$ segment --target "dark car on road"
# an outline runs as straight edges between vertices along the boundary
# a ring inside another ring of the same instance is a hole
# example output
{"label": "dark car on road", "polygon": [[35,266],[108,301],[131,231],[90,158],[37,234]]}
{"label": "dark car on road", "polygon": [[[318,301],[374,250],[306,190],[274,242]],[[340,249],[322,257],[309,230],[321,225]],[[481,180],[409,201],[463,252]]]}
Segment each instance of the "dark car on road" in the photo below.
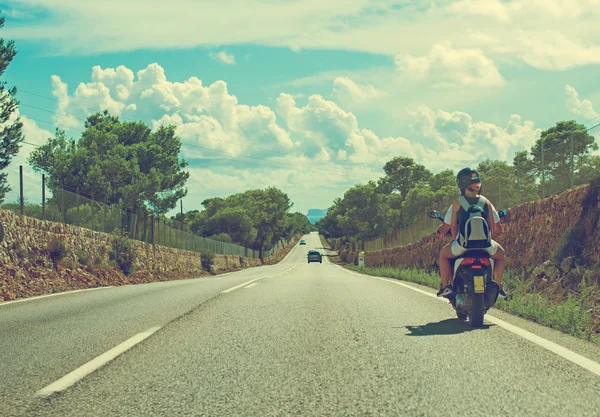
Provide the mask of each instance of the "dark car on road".
{"label": "dark car on road", "polygon": [[299,243],[301,245],[306,245],[306,241],[303,239],[301,239]]}
{"label": "dark car on road", "polygon": [[307,255],[308,259],[308,263],[315,262],[323,263],[322,262],[322,256],[320,252],[316,250],[310,250]]}

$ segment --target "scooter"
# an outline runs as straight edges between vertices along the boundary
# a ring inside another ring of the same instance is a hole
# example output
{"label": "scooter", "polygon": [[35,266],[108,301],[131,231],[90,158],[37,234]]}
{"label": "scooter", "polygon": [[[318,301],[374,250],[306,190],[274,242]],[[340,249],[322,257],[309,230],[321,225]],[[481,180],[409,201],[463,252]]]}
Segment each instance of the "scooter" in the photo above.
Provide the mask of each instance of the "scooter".
{"label": "scooter", "polygon": [[[470,249],[454,261],[454,272],[452,282],[453,294],[448,298],[456,312],[458,318],[462,320],[468,319],[471,327],[482,327],[485,313],[496,303],[499,293],[499,286],[493,279],[493,271],[494,261],[485,250],[478,250]],[[426,214],[431,218],[435,218],[444,223],[444,219],[439,211],[433,211]],[[509,213],[504,209],[497,212],[501,220]],[[450,230],[446,235],[451,235]]]}

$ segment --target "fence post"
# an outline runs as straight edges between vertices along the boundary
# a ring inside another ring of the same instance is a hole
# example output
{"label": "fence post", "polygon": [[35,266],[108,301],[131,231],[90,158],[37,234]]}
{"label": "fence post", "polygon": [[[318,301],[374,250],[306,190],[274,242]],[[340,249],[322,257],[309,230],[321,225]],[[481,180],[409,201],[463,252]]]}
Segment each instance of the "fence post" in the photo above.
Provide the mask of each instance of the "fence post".
{"label": "fence post", "polygon": [[154,215],[152,215],[150,216],[151,226],[151,242],[154,246],[155,243],[154,234]]}
{"label": "fence post", "polygon": [[45,188],[45,174],[42,174],[42,210],[43,220],[47,220],[46,215],[46,207]]}
{"label": "fence post", "polygon": [[78,185],[76,188],[76,218],[75,225],[80,226],[81,226],[80,219],[80,210],[79,205],[80,207],[80,194],[79,196],[80,191],[80,187]]}
{"label": "fence post", "polygon": [[545,196],[545,169],[544,164],[545,166],[544,155],[544,144],[542,140],[541,142],[541,146],[542,166],[542,178],[541,182],[542,190],[542,196],[540,197],[544,198]]}
{"label": "fence post", "polygon": [[573,135],[573,131],[571,131],[570,138],[570,151],[571,155],[570,168],[570,188],[574,188],[574,150]]}
{"label": "fence post", "polygon": [[106,213],[107,209],[106,205],[103,204],[102,206],[103,216],[103,232],[107,233],[107,227],[108,229],[107,220],[107,215]]}
{"label": "fence post", "polygon": [[22,217],[24,214],[24,200],[23,181],[23,166],[21,165],[19,166],[20,186],[20,213]]}
{"label": "fence post", "polygon": [[144,223],[143,240],[144,242],[148,243],[147,232],[147,227],[148,213],[146,210],[144,213]]}
{"label": "fence post", "polygon": [[64,180],[62,180],[61,185],[62,183],[61,194],[61,198],[62,208],[61,206],[63,217],[63,222],[66,223],[66,215],[65,196],[65,191]]}

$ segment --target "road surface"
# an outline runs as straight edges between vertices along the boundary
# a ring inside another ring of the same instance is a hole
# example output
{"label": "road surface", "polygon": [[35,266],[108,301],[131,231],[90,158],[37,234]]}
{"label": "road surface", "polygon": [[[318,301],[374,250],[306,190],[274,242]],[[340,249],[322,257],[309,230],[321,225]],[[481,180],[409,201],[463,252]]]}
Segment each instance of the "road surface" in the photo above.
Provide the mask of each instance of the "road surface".
{"label": "road surface", "polygon": [[91,290],[0,304],[0,415],[21,416],[234,416],[390,416],[394,415],[427,416],[600,416],[600,347],[584,342],[494,310],[484,328],[475,330],[455,318],[450,304],[431,296],[436,291],[415,285],[353,273],[328,262],[307,264],[307,249],[322,248],[317,233],[306,234],[307,246],[296,246],[281,263],[215,277]]}

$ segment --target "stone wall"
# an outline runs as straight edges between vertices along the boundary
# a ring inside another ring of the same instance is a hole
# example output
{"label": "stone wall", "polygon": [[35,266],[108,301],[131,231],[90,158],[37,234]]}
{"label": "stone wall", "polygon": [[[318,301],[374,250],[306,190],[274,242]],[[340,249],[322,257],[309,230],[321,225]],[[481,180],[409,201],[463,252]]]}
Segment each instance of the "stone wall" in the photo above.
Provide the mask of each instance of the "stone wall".
{"label": "stone wall", "polygon": [[[506,249],[508,268],[528,270],[556,257],[560,258],[565,256],[574,255],[580,263],[589,267],[599,266],[600,259],[600,180],[596,180],[592,184],[578,187],[544,199],[530,202],[509,209],[509,214],[504,222],[504,232],[494,238]],[[365,265],[372,266],[413,267],[428,270],[437,270],[439,251],[451,238],[438,239],[432,234],[411,245],[373,252],[365,252]],[[353,262],[358,253],[347,253],[342,256],[349,262]],[[567,244],[567,250],[561,251],[561,247],[565,242],[566,231],[571,231]],[[432,222],[440,222],[433,218]]]}
{"label": "stone wall", "polygon": [[[113,237],[109,234],[97,232],[79,227],[60,223],[55,223],[17,215],[10,211],[0,210],[0,220],[4,223],[6,231],[5,239],[0,245],[0,300],[6,301],[27,296],[32,296],[75,289],[109,285],[119,285],[206,276],[211,275],[202,268],[199,253],[170,248],[137,241],[133,241],[138,254],[135,271],[131,275],[127,276],[109,260]],[[212,273],[221,272],[262,265],[262,260],[229,255],[215,255]],[[68,254],[55,268],[49,254],[48,245],[55,238],[65,243]],[[291,247],[291,242],[285,248]]]}

